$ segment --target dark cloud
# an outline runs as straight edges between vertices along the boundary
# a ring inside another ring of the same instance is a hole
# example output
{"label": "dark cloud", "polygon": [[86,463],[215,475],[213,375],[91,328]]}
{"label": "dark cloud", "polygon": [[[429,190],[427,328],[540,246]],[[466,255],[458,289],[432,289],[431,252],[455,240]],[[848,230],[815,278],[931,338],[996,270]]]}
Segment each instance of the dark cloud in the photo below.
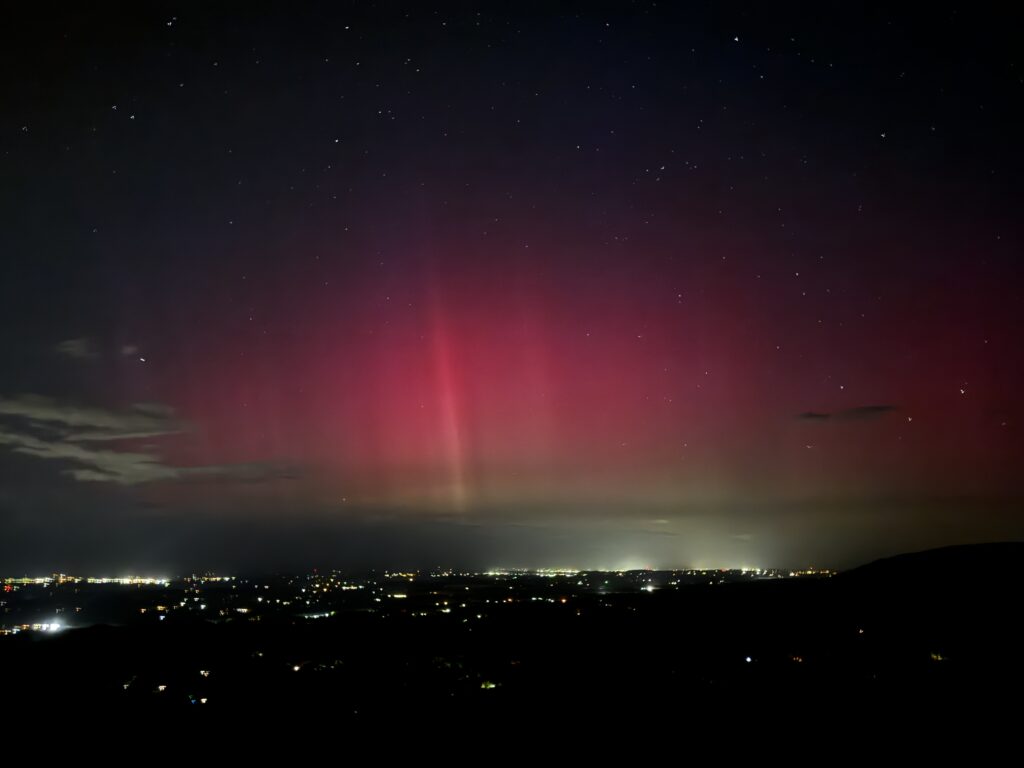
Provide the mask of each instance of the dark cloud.
{"label": "dark cloud", "polygon": [[797,418],[803,420],[826,420],[830,418],[830,414],[810,411],[799,414]]}
{"label": "dark cloud", "polygon": [[844,421],[869,420],[878,418],[896,410],[897,406],[889,405],[866,405],[837,411],[833,413],[809,411],[797,415],[798,420],[813,421],[837,420]]}

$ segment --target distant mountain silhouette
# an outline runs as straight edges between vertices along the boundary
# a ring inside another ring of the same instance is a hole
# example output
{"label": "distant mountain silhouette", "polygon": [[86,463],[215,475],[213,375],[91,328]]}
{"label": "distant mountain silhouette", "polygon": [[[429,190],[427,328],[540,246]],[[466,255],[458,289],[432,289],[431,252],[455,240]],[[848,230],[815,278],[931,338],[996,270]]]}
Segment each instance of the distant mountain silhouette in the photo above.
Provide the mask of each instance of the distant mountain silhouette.
{"label": "distant mountain silhouette", "polygon": [[893,658],[912,649],[926,649],[938,659],[953,659],[960,678],[957,686],[979,690],[999,679],[1019,678],[1024,670],[1016,659],[1023,618],[1018,606],[1024,585],[1024,542],[1010,542],[946,547],[887,558],[845,572],[828,581],[830,606],[838,615],[857,616],[867,636],[879,639]]}
{"label": "distant mountain silhouette", "polygon": [[837,576],[840,581],[863,586],[883,582],[889,586],[929,583],[933,585],[953,583],[963,585],[1014,583],[1024,580],[1024,542],[1001,542],[970,545],[958,545],[898,555],[878,560],[842,573]]}

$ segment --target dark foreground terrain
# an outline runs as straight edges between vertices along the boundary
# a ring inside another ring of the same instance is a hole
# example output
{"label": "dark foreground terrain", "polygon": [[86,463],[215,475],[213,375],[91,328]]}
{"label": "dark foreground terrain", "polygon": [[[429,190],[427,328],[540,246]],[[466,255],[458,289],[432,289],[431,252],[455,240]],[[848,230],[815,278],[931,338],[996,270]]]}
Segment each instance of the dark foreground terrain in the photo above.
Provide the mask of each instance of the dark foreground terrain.
{"label": "dark foreground terrain", "polygon": [[[309,707],[338,719],[440,718],[453,722],[500,718],[628,724],[698,714],[810,713],[855,707],[969,707],[973,701],[1016,700],[1024,675],[1020,597],[1024,579],[1024,543],[948,548],[893,558],[837,575],[721,572],[651,572],[528,574],[384,574],[359,580],[335,574],[214,581],[200,577],[152,585],[95,585],[70,581],[6,587],[0,598],[5,635],[0,636],[4,704],[9,708],[36,707],[65,712],[293,712]],[[40,628],[55,615],[62,623],[56,632]]]}

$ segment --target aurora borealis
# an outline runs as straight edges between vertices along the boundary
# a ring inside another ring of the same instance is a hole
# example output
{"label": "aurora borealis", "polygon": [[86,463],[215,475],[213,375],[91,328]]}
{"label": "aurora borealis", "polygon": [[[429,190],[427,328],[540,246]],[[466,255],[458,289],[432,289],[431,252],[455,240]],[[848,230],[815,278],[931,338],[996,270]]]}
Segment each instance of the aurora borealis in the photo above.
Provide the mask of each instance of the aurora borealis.
{"label": "aurora borealis", "polygon": [[0,560],[11,569],[245,567],[263,564],[408,566],[841,566],[897,550],[1021,537],[1021,253],[1022,67],[1009,20],[942,7],[918,14],[837,6],[745,8],[738,4],[249,4],[234,9],[168,3],[57,12],[19,11],[4,33],[0,149],[1,257]]}

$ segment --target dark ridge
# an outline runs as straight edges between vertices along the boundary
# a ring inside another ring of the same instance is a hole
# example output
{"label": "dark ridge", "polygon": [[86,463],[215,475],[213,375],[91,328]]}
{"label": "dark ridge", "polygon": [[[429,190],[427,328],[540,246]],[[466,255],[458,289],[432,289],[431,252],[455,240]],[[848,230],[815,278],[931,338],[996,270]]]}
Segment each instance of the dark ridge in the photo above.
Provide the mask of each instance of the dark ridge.
{"label": "dark ridge", "polygon": [[944,581],[952,579],[959,581],[971,581],[982,579],[1020,580],[1024,575],[1024,542],[997,542],[969,545],[957,545],[903,554],[877,560],[842,573],[837,577],[845,581],[885,581],[891,583],[901,581]]}

